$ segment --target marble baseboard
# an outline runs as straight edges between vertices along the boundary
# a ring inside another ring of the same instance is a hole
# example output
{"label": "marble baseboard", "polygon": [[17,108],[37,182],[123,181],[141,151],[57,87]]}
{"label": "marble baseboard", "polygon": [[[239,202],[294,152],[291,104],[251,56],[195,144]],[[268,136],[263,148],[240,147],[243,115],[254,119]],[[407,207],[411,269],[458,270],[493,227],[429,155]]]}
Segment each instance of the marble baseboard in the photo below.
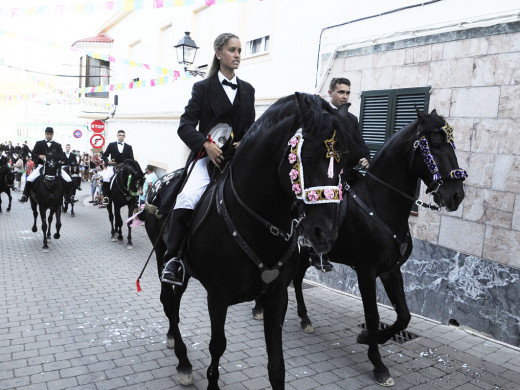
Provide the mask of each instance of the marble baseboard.
{"label": "marble baseboard", "polygon": [[[462,326],[468,327],[486,334],[495,339],[516,346],[520,346],[520,270],[476,257],[464,254],[419,240],[414,239],[414,249],[411,256],[402,268],[406,298],[411,312],[448,324],[450,320],[455,320]],[[345,292],[359,296],[356,273],[349,267],[335,263],[335,272],[321,273],[312,268],[307,271],[306,279],[314,281]],[[378,301],[384,304],[391,305],[379,280],[378,281]]]}

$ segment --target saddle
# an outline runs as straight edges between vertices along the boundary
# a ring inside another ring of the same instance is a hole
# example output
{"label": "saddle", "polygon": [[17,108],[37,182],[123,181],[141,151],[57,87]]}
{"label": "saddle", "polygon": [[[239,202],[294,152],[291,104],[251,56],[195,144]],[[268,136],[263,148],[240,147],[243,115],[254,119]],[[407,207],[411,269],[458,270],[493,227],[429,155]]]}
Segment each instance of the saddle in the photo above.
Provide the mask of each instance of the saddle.
{"label": "saddle", "polygon": [[175,195],[173,194],[176,190],[179,184],[185,169],[182,168],[175,171],[168,173],[157,180],[148,192],[146,196],[145,206],[145,210],[156,217],[157,219],[161,219],[171,207],[172,202],[168,201],[171,199],[175,199]]}

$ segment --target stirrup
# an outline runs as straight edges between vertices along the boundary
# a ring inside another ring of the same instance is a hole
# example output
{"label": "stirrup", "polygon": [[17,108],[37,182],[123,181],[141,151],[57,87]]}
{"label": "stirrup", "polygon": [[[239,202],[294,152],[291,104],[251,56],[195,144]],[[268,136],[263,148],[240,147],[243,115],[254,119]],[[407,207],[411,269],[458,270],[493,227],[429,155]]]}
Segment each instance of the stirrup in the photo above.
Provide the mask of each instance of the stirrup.
{"label": "stirrup", "polygon": [[[166,263],[161,274],[161,279],[160,277],[161,282],[170,284],[178,286],[183,286],[185,277],[184,269],[184,265],[181,258],[175,257]],[[171,263],[172,265],[175,263],[179,263],[179,267],[177,270],[177,276],[167,268]],[[179,276],[182,272],[182,278],[179,278]]]}

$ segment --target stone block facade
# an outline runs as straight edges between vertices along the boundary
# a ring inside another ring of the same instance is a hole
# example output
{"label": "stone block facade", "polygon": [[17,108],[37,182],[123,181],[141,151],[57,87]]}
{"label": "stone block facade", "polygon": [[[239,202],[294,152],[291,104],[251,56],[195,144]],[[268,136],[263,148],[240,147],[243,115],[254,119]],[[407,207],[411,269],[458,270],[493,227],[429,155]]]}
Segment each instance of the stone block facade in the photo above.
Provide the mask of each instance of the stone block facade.
{"label": "stone block facade", "polygon": [[[424,257],[416,251],[431,250],[432,246],[447,248],[454,257],[464,256],[467,262],[478,259],[479,264],[497,268],[509,275],[517,275],[520,268],[520,137],[518,132],[520,127],[520,66],[520,21],[506,23],[438,34],[350,49],[345,45],[336,55],[334,64],[327,76],[321,93],[326,95],[328,83],[332,77],[346,77],[352,79],[351,112],[359,114],[361,92],[365,91],[419,87],[431,87],[429,110],[435,109],[453,125],[459,165],[468,171],[469,176],[465,182],[465,199],[457,211],[452,213],[436,213],[420,210],[419,215],[410,217],[411,232],[416,242],[424,242],[415,248],[412,257]],[[518,322],[511,335],[504,335],[508,329],[502,329],[500,339],[520,345]],[[498,294],[505,291],[518,290],[518,283],[511,287],[506,279],[501,286],[495,286]],[[520,310],[513,305],[506,316],[520,318]],[[440,307],[432,307],[432,314],[420,311],[424,315],[438,319],[434,312],[443,312]],[[478,301],[479,310],[486,311],[485,303]],[[475,322],[475,328],[491,334],[488,329],[480,329]],[[427,196],[422,195],[423,200],[428,200]]]}

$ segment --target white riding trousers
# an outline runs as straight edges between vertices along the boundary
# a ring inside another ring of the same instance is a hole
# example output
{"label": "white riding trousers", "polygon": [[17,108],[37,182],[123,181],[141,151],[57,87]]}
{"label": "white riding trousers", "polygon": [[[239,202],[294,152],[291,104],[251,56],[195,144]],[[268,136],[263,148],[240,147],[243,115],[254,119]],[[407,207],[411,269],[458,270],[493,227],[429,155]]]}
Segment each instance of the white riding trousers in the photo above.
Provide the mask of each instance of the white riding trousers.
{"label": "white riding trousers", "polygon": [[[26,180],[32,182],[38,177],[40,176],[40,169],[39,167],[35,169],[31,172],[31,173],[27,178]],[[61,175],[63,179],[67,182],[71,182],[71,178],[68,173],[63,169],[65,168],[61,168]]]}
{"label": "white riding trousers", "polygon": [[[174,209],[189,209],[194,210],[200,199],[204,191],[210,182],[207,166],[210,162],[209,157],[205,157],[194,162],[195,165],[182,191],[178,194]],[[188,173],[191,170],[192,162],[187,169]]]}

